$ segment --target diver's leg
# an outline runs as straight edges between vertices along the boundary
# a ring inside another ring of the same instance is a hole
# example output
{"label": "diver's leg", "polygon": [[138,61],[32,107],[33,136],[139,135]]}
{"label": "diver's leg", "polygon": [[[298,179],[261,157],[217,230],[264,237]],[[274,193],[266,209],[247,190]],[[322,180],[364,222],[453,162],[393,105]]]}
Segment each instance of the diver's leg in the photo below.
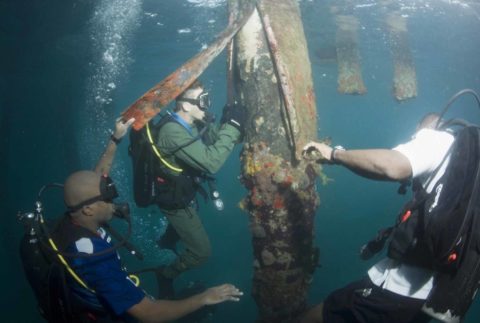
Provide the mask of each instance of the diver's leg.
{"label": "diver's leg", "polygon": [[185,250],[179,254],[178,258],[170,265],[163,270],[163,274],[167,277],[173,279],[181,273],[204,263],[211,256],[211,246],[208,236],[200,219],[195,209],[191,207],[183,209],[163,211],[172,226],[185,246]]}
{"label": "diver's leg", "polygon": [[[326,323],[425,323],[431,321],[429,317],[420,310],[425,300],[416,299],[400,295],[384,289],[373,284],[369,277],[367,276],[344,287],[334,291],[324,300],[320,318]],[[311,320],[306,322],[323,322],[319,321]]]}
{"label": "diver's leg", "polygon": [[167,228],[165,232],[161,238],[157,241],[158,246],[162,249],[169,249],[175,252],[176,254],[176,245],[180,238],[178,234],[174,228],[170,223],[168,223]]}

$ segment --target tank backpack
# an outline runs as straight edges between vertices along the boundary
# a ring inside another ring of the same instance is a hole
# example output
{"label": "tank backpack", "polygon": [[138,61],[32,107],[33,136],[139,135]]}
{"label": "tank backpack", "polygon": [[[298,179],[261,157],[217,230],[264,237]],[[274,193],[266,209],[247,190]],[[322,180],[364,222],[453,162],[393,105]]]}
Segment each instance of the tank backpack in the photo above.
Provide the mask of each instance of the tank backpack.
{"label": "tank backpack", "polygon": [[[72,222],[68,212],[58,219],[53,220],[44,218],[42,196],[48,190],[54,188],[64,188],[62,184],[50,183],[41,187],[34,205],[35,207],[33,211],[17,213],[17,218],[24,228],[24,232],[19,247],[19,254],[25,275],[37,301],[38,310],[44,319],[50,323],[103,323],[124,322],[123,318],[115,316],[108,308],[90,301],[90,297],[83,298],[80,293],[74,293],[71,284],[73,280],[79,289],[95,293],[80,276],[75,273],[77,267],[70,266],[68,259],[80,257],[97,257],[110,254],[115,257],[114,251],[123,246],[131,252],[137,250],[128,241],[129,233],[125,238],[107,224],[103,225],[107,232],[120,242],[98,252],[87,254],[80,252],[69,252],[68,247],[83,238],[93,239],[98,238],[98,234]],[[127,221],[130,233],[131,229],[131,223],[128,212],[128,205],[116,204],[114,215]],[[107,237],[107,241],[111,238]]]}
{"label": "tank backpack", "polygon": [[42,317],[49,323],[89,323],[93,322],[102,323],[107,323],[120,322],[110,316],[106,311],[99,309],[91,309],[77,297],[72,294],[67,282],[67,271],[65,266],[59,261],[54,252],[47,247],[48,243],[47,238],[31,231],[25,233],[20,243],[20,255],[25,275],[36,297],[38,309]]}
{"label": "tank backpack", "polygon": [[[451,163],[454,162],[448,175],[441,179],[448,190],[439,194],[437,206],[435,206],[436,200],[428,200],[425,210],[425,227],[429,229],[425,234],[425,241],[435,256],[433,264],[435,272],[433,288],[422,310],[432,316],[442,321],[452,323],[460,322],[468,310],[478,290],[480,283],[480,174],[479,166],[480,154],[480,129],[475,126],[467,127],[458,134],[456,140],[457,144],[452,152]],[[441,183],[437,183],[435,189],[440,190]]]}
{"label": "tank backpack", "polygon": [[[441,164],[448,163],[444,173],[435,184],[432,190],[428,195],[423,188],[417,189],[412,200],[408,203],[397,220],[397,224],[392,231],[390,243],[388,247],[388,256],[403,262],[432,269],[441,272],[453,272],[459,268],[469,236],[477,234],[471,231],[471,227],[475,214],[474,210],[478,199],[474,191],[475,181],[479,173],[480,150],[479,145],[479,127],[469,126],[459,131],[449,152]],[[438,169],[430,176],[432,180]]]}
{"label": "tank backpack", "polygon": [[381,231],[377,237],[362,247],[361,253],[362,259],[367,259],[382,249],[385,242],[390,239],[387,253],[389,258],[398,260],[403,263],[430,269],[435,271],[434,286],[424,306],[424,311],[432,316],[445,322],[459,322],[470,306],[479,286],[480,276],[480,138],[480,128],[476,126],[466,126],[457,133],[449,152],[436,171],[431,174],[431,180],[444,163],[448,163],[444,172],[435,184],[430,194],[421,187],[415,187],[413,198],[404,206],[399,214],[395,225]]}
{"label": "tank backpack", "polygon": [[[129,154],[131,158],[133,171],[133,183],[134,201],[138,207],[146,207],[154,203],[156,194],[154,181],[155,177],[155,160],[146,133],[145,127],[137,131],[133,129],[130,132],[130,137]],[[150,121],[151,128],[156,137],[159,129]]]}
{"label": "tank backpack", "polygon": [[[192,170],[187,167],[183,169],[179,169],[171,165],[162,157],[161,153],[155,143],[155,141],[162,126],[169,122],[176,122],[174,118],[170,115],[166,115],[159,120],[156,124],[152,120],[144,127],[137,131],[132,129],[130,133],[130,139],[129,154],[132,160],[134,201],[138,207],[146,207],[155,204],[164,209],[177,209],[187,207],[199,191],[205,197],[204,190],[199,183],[209,176]],[[198,140],[201,140],[206,128],[198,133],[200,134],[186,143],[176,148],[170,155]]]}

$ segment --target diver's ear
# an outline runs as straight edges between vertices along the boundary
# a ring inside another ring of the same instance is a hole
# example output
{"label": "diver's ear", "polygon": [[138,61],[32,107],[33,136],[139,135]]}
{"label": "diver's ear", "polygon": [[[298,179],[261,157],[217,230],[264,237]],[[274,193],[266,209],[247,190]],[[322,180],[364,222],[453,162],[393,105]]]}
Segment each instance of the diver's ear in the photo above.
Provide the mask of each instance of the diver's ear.
{"label": "diver's ear", "polygon": [[81,210],[82,214],[86,215],[87,216],[92,216],[94,214],[94,210],[93,209],[92,204],[84,206],[83,206]]}
{"label": "diver's ear", "polygon": [[193,105],[187,102],[183,102],[181,105],[181,109],[185,112],[189,112],[193,109],[192,108]]}

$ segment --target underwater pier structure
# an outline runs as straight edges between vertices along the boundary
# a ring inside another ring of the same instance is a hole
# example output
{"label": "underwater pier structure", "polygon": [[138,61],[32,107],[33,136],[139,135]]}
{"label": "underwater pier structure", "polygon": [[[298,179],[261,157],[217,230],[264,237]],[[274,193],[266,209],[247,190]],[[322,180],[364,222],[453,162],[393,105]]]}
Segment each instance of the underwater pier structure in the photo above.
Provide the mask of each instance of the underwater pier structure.
{"label": "underwater pier structure", "polygon": [[[336,28],[335,41],[337,64],[338,64],[337,91],[343,94],[365,94],[367,90],[362,77],[362,70],[361,57],[359,49],[359,32],[360,22],[355,15],[355,9],[358,4],[354,1],[348,0],[342,0],[330,6],[330,13],[335,23]],[[408,37],[407,18],[399,9],[398,2],[387,0],[381,4],[385,16],[381,19],[386,30],[387,44],[390,48],[393,66],[393,95],[397,101],[402,101],[413,98],[417,96],[417,82],[415,65],[409,45]]]}
{"label": "underwater pier structure", "polygon": [[400,12],[391,12],[386,16],[385,20],[389,34],[389,40],[392,56],[394,68],[393,89],[394,97],[399,101],[403,101],[417,96],[417,85],[416,72],[412,56],[408,42],[407,18],[402,16]]}
{"label": "underwater pier structure", "polygon": [[[249,193],[240,204],[249,215],[254,257],[254,272],[252,293],[259,310],[257,322],[294,322],[306,308],[306,298],[312,275],[318,263],[319,253],[314,244],[314,215],[319,202],[314,181],[320,172],[319,165],[309,163],[301,158],[302,147],[317,136],[317,117],[310,62],[297,0],[258,0],[252,16],[235,37],[228,55],[229,79],[233,81],[233,95],[247,110],[248,116],[243,150],[241,155],[242,171],[241,181]],[[241,12],[246,1],[229,0],[230,15]]]}
{"label": "underwater pier structure", "polygon": [[237,99],[247,110],[248,118],[245,131],[244,146],[241,157],[242,169],[241,181],[249,193],[239,205],[249,214],[254,256],[254,272],[252,294],[259,309],[258,322],[295,322],[306,309],[307,292],[319,259],[319,251],[314,245],[314,219],[319,200],[316,191],[316,179],[321,173],[319,164],[302,159],[302,149],[306,143],[317,138],[317,114],[310,62],[297,0],[229,0],[230,21],[228,25],[212,44],[185,63],[139,98],[122,113],[123,120],[135,117],[134,130],[139,130],[152,118],[202,74],[215,57],[227,46],[228,104]]}
{"label": "underwater pier structure", "polygon": [[357,18],[352,15],[335,15],[335,21],[337,29],[335,38],[336,46],[338,69],[338,76],[337,80],[338,84],[337,91],[343,94],[365,94],[367,90],[362,77],[361,62],[358,46],[358,34],[359,22]]}

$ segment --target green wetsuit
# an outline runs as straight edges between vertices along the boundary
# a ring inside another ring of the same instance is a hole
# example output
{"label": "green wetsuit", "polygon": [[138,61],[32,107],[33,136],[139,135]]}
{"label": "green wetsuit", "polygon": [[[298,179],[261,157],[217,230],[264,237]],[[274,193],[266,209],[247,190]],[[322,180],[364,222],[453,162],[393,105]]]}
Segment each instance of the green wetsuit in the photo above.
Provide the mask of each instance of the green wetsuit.
{"label": "green wetsuit", "polygon": [[[179,147],[189,142],[198,135],[198,129],[194,126],[189,131],[182,125],[172,120],[161,127],[156,143],[165,158],[171,165],[184,169],[188,167],[209,174],[216,173],[224,163],[232,151],[240,136],[240,132],[233,126],[224,124],[217,128],[213,127],[207,134],[212,144],[207,146],[202,140],[197,140],[178,150]],[[161,209],[185,246],[185,251],[179,255],[175,262],[166,268],[163,273],[169,278],[173,278],[183,272],[199,265],[206,261],[211,253],[210,241],[201,221],[194,207],[189,207],[171,210]]]}

